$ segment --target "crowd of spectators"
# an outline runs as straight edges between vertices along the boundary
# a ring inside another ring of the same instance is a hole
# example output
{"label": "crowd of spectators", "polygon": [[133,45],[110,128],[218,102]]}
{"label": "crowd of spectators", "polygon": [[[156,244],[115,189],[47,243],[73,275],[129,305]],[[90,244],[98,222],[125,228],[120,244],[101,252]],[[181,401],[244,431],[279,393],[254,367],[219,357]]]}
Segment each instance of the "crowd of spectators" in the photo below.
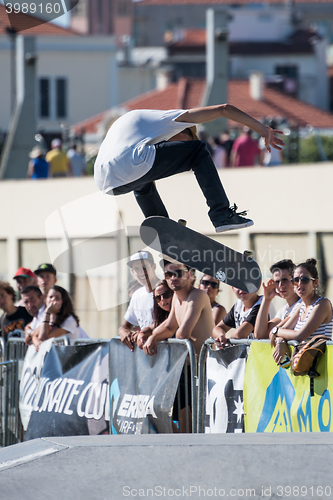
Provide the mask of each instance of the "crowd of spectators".
{"label": "crowd of spectators", "polygon": [[[183,264],[161,260],[159,264],[164,272],[164,280],[157,278],[155,261],[150,251],[138,251],[129,258],[128,265],[135,279],[129,285],[130,300],[123,323],[118,331],[121,341],[133,352],[136,345],[149,356],[158,354],[158,342],[171,338],[188,339],[192,342],[197,358],[205,341],[210,338],[215,339],[215,348],[224,349],[232,339],[270,339],[273,347],[273,358],[278,365],[289,353],[288,340],[306,341],[318,334],[326,336],[329,341],[332,337],[333,322],[331,301],[318,292],[319,278],[315,259],[310,259],[296,266],[291,260],[282,260],[272,265],[270,269],[272,276],[263,286],[263,295],[248,293],[233,287],[236,300],[229,312],[217,301],[221,286],[217,279],[208,275],[202,275],[197,288],[195,271]],[[37,350],[45,339],[67,336],[71,344],[77,339],[89,337],[81,327],[70,297],[65,289],[57,285],[57,272],[52,264],[43,263],[34,272],[21,266],[12,278],[16,281],[20,298],[17,302],[17,293],[8,282],[0,281],[0,307],[3,311],[0,321],[1,335],[6,343],[10,337],[23,337],[27,345],[33,344]],[[186,418],[185,398],[183,389],[181,396],[180,430]],[[286,302],[277,313],[271,303],[276,296],[282,298]]]}
{"label": "crowd of spectators", "polygon": [[45,155],[43,149],[39,146],[35,146],[31,151],[29,155],[30,159],[28,166],[27,177],[31,179],[61,178],[62,177],[78,177],[86,175],[86,163],[83,155],[78,152],[76,143],[72,143],[66,154],[62,149],[62,141],[56,138],[51,141],[51,150]]}
{"label": "crowd of spectators", "polygon": [[41,342],[50,338],[66,336],[71,344],[78,338],[88,338],[87,334],[80,326],[79,319],[74,310],[71,298],[65,289],[57,285],[57,273],[55,267],[48,263],[42,263],[33,273],[29,268],[20,267],[13,278],[16,282],[20,298],[17,302],[17,293],[9,282],[0,281],[0,307],[3,311],[0,322],[1,335],[5,343],[10,338],[24,338],[27,345],[33,344],[37,351]]}

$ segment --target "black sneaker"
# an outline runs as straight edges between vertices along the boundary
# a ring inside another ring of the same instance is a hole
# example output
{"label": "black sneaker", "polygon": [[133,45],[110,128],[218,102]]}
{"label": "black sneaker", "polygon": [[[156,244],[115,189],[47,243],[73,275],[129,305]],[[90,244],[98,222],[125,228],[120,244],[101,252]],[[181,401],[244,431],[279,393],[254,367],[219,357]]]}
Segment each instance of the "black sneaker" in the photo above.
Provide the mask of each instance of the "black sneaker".
{"label": "black sneaker", "polygon": [[215,229],[217,233],[218,233],[234,229],[239,229],[251,226],[255,223],[250,219],[243,216],[247,214],[247,211],[244,211],[237,214],[236,211],[238,207],[234,203],[234,206],[229,208],[229,215],[224,219],[221,222]]}

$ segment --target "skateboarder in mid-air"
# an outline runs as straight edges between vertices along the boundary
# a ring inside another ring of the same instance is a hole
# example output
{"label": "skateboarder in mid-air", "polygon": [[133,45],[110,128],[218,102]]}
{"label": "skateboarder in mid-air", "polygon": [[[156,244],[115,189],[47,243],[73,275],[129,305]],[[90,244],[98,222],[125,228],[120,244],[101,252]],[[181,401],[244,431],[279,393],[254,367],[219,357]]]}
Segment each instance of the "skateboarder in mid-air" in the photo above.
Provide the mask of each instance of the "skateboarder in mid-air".
{"label": "skateboarder in mid-air", "polygon": [[209,208],[209,216],[217,232],[241,228],[253,225],[253,221],[236,212],[237,206],[231,207],[211,157],[204,143],[197,139],[195,126],[223,117],[249,127],[263,137],[266,148],[270,152],[272,147],[280,151],[285,143],[275,135],[283,133],[266,126],[235,107],[228,104],[186,110],[133,110],[120,117],[111,127],[100,148],[95,164],[95,181],[101,192],[113,195],[119,195],[134,191],[135,197],[145,217],[156,216],[168,217],[167,211],[158,193],[154,181],[187,171],[193,170]]}

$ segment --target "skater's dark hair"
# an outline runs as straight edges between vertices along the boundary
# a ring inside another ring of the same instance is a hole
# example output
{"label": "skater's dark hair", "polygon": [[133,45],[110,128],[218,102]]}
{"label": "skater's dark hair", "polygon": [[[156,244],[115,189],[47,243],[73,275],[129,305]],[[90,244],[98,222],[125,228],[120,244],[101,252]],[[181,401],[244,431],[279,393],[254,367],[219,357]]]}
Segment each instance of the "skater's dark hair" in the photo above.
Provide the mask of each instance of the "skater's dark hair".
{"label": "skater's dark hair", "polygon": [[312,258],[308,259],[304,262],[297,265],[295,268],[296,269],[301,267],[307,270],[312,278],[317,279],[319,278],[318,273],[317,267],[317,263],[316,259]]}
{"label": "skater's dark hair", "polygon": [[272,274],[277,271],[281,271],[286,269],[290,275],[291,277],[293,274],[293,272],[295,268],[295,264],[289,259],[284,259],[282,260],[277,262],[270,267],[270,271]]}

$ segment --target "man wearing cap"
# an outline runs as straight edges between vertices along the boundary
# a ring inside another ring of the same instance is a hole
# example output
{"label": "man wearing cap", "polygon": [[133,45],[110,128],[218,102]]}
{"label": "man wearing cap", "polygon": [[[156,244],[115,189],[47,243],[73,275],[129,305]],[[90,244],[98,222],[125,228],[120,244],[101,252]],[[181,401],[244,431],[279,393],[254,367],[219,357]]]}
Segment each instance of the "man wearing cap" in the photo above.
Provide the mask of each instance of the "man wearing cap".
{"label": "man wearing cap", "polygon": [[116,120],[110,128],[101,146],[94,167],[95,183],[104,194],[119,195],[133,191],[137,201],[145,217],[156,216],[168,217],[168,213],[157,191],[154,181],[187,171],[193,171],[209,207],[209,216],[217,232],[251,226],[254,222],[236,213],[237,206],[231,207],[211,157],[204,143],[198,140],[195,130],[196,125],[223,117],[250,127],[263,137],[267,151],[272,146],[280,151],[283,141],[276,137],[273,129],[259,122],[237,108],[228,104],[185,110],[132,110]]}
{"label": "man wearing cap", "polygon": [[52,178],[59,177],[67,177],[70,172],[70,163],[65,153],[62,152],[61,149],[62,144],[60,139],[53,139],[51,143],[51,151],[48,152],[45,159],[49,163],[50,167],[50,174]]}
{"label": "man wearing cap", "polygon": [[158,281],[158,278],[155,273],[156,267],[152,254],[147,251],[139,251],[132,255],[128,264],[135,278],[142,287],[133,293],[131,300],[125,315],[125,321],[119,329],[119,334],[123,343],[133,351],[135,342],[135,335],[133,331],[133,326],[139,326],[141,329],[150,326],[153,322],[152,314],[153,306],[153,291]]}
{"label": "man wearing cap", "polygon": [[[13,278],[16,282],[17,284],[17,288],[21,296],[22,294],[22,290],[27,286],[32,285],[36,285],[37,281],[37,279],[35,275],[30,269],[22,267],[20,267],[16,272]],[[16,304],[16,306],[25,306],[21,298]]]}
{"label": "man wearing cap", "polygon": [[51,287],[57,282],[56,271],[55,267],[51,264],[45,263],[38,266],[38,267],[34,272],[37,277],[37,284],[39,288],[40,288],[45,299]]}

